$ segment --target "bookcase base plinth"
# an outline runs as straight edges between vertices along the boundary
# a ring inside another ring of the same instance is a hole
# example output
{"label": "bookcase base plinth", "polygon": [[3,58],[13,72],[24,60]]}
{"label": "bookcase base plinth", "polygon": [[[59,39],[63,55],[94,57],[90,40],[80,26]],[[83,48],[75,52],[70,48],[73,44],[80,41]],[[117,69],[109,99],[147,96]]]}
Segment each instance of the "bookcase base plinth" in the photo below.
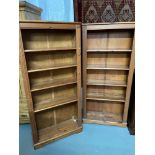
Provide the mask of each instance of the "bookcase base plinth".
{"label": "bookcase base plinth", "polygon": [[95,124],[106,125],[110,125],[114,126],[125,127],[123,128],[127,127],[127,123],[122,122],[124,123],[118,122],[111,122],[105,121],[93,120],[87,119],[83,119],[83,123],[88,124],[86,123],[91,124]]}

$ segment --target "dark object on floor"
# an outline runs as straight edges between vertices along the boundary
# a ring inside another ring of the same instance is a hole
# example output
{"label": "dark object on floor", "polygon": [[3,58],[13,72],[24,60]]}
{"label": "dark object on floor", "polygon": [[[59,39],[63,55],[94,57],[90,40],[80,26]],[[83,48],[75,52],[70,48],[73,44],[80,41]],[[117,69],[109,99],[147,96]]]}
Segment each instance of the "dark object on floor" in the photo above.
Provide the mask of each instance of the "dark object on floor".
{"label": "dark object on floor", "polygon": [[128,120],[128,128],[131,135],[135,135],[135,73],[133,79],[131,94],[130,101],[129,111]]}

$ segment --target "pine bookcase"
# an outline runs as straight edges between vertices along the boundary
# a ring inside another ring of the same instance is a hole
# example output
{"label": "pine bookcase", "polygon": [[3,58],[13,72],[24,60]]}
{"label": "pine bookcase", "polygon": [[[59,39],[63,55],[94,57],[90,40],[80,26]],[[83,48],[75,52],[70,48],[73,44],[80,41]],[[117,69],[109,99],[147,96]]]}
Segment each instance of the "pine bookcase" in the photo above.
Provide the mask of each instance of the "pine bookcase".
{"label": "pine bookcase", "polygon": [[127,119],[129,103],[131,87],[133,75],[134,67],[135,56],[134,37],[134,31],[135,25],[131,22],[127,23],[115,23],[111,24],[107,23],[105,24],[101,23],[95,24],[82,24],[83,46],[83,107],[83,121],[86,123],[90,123],[107,124],[120,126],[125,127],[127,124]]}
{"label": "pine bookcase", "polygon": [[[131,88],[134,69],[135,53],[134,31],[135,27],[134,23],[130,22],[131,23],[82,24],[82,69],[81,66],[81,23],[75,23],[54,22],[36,21],[20,21],[20,63],[26,96],[28,101],[28,106],[32,130],[34,147],[37,148],[56,140],[81,131],[82,129],[82,117],[84,123],[91,123],[115,125],[125,127],[127,124],[127,119]],[[83,73],[81,82],[81,69]],[[81,94],[81,85],[82,84],[83,91]]]}
{"label": "pine bookcase", "polygon": [[81,82],[81,28],[80,23],[61,23],[55,22],[33,21],[20,21],[20,64],[22,68],[22,72],[24,80],[25,91],[28,99],[28,106],[32,130],[34,147],[38,148],[45,144],[58,139],[81,131],[82,130],[81,113],[81,100],[80,96]]}

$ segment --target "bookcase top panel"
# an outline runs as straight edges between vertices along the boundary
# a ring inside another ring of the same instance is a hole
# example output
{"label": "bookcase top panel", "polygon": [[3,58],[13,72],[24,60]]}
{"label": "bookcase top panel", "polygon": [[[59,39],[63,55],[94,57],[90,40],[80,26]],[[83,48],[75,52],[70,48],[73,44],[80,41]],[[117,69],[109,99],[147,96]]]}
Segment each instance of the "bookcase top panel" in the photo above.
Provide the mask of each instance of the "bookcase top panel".
{"label": "bookcase top panel", "polygon": [[134,29],[135,27],[135,22],[116,22],[114,23],[92,23],[82,24],[83,27],[87,27],[87,30],[107,30],[110,29],[108,30],[113,29]]}
{"label": "bookcase top panel", "polygon": [[60,24],[81,24],[81,22],[63,22],[57,21],[59,22],[54,21],[50,21],[40,20],[21,20],[18,22],[23,23],[46,23],[57,24],[55,23]]}
{"label": "bookcase top panel", "polygon": [[20,24],[20,28],[23,29],[76,29],[77,25],[79,28],[81,24],[80,22],[59,22],[47,21],[43,21],[39,20],[41,21],[37,20],[39,21],[33,20],[22,20],[18,23]]}

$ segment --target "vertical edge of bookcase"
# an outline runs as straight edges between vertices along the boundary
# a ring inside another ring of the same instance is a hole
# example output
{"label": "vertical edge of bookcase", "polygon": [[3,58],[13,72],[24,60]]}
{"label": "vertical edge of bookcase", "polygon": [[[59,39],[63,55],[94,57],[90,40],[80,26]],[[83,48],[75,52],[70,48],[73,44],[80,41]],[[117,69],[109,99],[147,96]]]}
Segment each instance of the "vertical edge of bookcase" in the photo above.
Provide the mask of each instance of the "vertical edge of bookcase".
{"label": "vertical edge of bookcase", "polygon": [[129,72],[128,76],[128,80],[126,94],[125,104],[123,116],[123,122],[127,122],[128,113],[130,98],[131,89],[132,85],[133,75],[135,67],[135,32],[134,34],[133,41],[132,50],[130,62]]}
{"label": "vertical edge of bookcase", "polygon": [[76,47],[77,63],[77,93],[78,107],[77,105],[78,109],[78,125],[81,126],[82,124],[82,110],[81,95],[81,29],[80,25],[76,25]]}
{"label": "vertical edge of bookcase", "polygon": [[34,115],[33,107],[33,103],[31,94],[29,84],[30,84],[29,82],[28,73],[27,69],[25,56],[24,51],[22,38],[21,29],[19,31],[19,60],[20,64],[23,77],[24,87],[26,95],[28,99],[28,108],[30,119],[31,126],[32,128],[33,142],[34,144],[38,142],[38,135],[36,123]]}
{"label": "vertical edge of bookcase", "polygon": [[82,66],[83,74],[83,91],[82,95],[83,99],[83,117],[86,118],[86,84],[87,76],[86,71],[87,57],[87,51],[86,53],[87,47],[87,26],[83,25],[82,28],[82,41],[83,45],[82,50],[83,62],[82,60],[83,64],[83,68]]}

